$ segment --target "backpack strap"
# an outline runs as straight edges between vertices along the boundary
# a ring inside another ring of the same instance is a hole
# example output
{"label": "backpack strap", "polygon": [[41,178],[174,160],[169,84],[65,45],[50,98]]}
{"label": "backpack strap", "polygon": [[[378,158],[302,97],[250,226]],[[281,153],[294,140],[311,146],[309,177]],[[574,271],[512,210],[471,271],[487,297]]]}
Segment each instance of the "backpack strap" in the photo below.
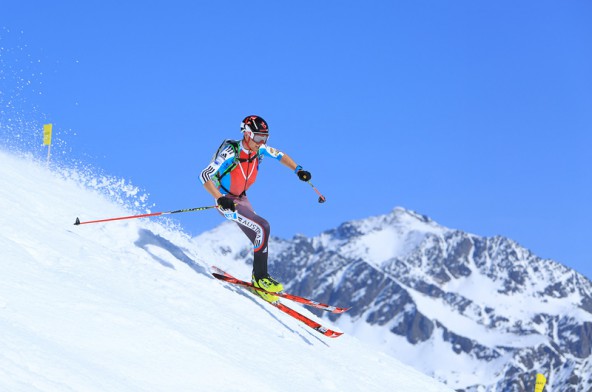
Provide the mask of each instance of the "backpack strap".
{"label": "backpack strap", "polygon": [[219,172],[215,175],[219,183],[221,179],[235,168],[241,160],[239,156],[240,156],[239,145],[239,141],[227,139],[222,144],[219,148],[217,154],[224,149],[226,145],[230,145],[233,148],[234,156],[232,164],[225,169],[223,173]]}

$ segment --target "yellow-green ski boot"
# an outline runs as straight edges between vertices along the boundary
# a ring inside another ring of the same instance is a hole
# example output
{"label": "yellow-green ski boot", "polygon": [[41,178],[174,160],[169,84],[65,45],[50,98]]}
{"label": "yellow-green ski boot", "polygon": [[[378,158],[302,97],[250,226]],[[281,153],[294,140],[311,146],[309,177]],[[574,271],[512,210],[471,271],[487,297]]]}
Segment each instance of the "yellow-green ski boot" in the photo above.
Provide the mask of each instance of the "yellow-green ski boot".
{"label": "yellow-green ski boot", "polygon": [[278,301],[279,297],[272,294],[271,293],[275,293],[283,291],[283,285],[275,280],[270,276],[268,275],[257,280],[253,275],[252,282],[255,287],[260,288],[270,293],[254,290],[258,295],[262,297],[266,302],[274,303]]}

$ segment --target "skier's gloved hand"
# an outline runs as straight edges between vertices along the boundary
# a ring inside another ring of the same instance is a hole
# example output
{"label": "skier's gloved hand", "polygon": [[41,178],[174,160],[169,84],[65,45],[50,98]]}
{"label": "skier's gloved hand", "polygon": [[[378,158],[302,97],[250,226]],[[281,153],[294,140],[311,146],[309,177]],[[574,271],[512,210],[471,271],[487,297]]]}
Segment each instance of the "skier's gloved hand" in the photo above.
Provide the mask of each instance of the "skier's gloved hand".
{"label": "skier's gloved hand", "polygon": [[301,170],[297,172],[297,174],[300,180],[305,181],[310,181],[311,177],[311,173],[309,171]]}
{"label": "skier's gloved hand", "polygon": [[225,210],[229,210],[233,212],[237,211],[236,210],[235,204],[233,200],[233,199],[230,198],[225,196],[221,196],[216,200],[217,204],[221,209]]}
{"label": "skier's gloved hand", "polygon": [[295,170],[295,172],[300,180],[303,181],[310,181],[311,177],[311,173],[308,171],[303,170],[302,166],[298,165]]}

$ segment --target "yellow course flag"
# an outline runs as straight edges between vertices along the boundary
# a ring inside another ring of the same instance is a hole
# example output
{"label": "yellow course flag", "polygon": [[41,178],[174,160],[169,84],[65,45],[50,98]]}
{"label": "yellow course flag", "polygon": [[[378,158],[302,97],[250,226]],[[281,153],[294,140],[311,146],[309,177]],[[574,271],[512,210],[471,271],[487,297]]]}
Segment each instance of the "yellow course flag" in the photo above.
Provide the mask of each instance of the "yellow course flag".
{"label": "yellow course flag", "polygon": [[43,127],[43,144],[46,145],[51,145],[52,128],[52,124],[45,124]]}
{"label": "yellow course flag", "polygon": [[536,377],[535,388],[535,392],[542,392],[545,386],[546,382],[547,381],[545,376],[544,375],[539,373]]}

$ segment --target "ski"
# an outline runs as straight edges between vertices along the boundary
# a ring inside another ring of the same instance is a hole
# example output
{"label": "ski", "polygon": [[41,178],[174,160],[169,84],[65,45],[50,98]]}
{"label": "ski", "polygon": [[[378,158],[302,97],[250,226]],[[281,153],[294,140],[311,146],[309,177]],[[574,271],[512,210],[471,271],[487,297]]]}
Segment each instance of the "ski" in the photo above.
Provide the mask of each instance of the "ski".
{"label": "ski", "polygon": [[[273,306],[297,320],[327,337],[334,338],[341,336],[344,332],[338,332],[325,327],[319,323],[307,317],[295,310],[283,304],[279,301],[272,303],[265,301],[263,301]],[[222,273],[212,273],[218,279],[232,284],[236,284],[251,290],[258,289],[248,283],[240,280],[223,271],[216,267],[212,268]],[[235,283],[234,281],[242,282],[246,284]]]}
{"label": "ski", "polygon": [[317,322],[308,318],[302,314],[291,308],[283,304],[278,301],[278,302],[270,304],[299,321],[300,321],[313,329],[326,336],[332,338],[336,338],[342,335],[343,332],[334,331],[323,326]]}
{"label": "ski", "polygon": [[[303,297],[282,292],[272,294],[304,305],[305,305],[326,311],[339,314],[349,310],[349,308],[338,307],[325,304]],[[212,268],[217,272],[211,274],[218,279],[229,283],[238,285],[259,291],[266,292],[266,290],[255,287],[252,283],[238,279],[217,267],[213,266]]]}

